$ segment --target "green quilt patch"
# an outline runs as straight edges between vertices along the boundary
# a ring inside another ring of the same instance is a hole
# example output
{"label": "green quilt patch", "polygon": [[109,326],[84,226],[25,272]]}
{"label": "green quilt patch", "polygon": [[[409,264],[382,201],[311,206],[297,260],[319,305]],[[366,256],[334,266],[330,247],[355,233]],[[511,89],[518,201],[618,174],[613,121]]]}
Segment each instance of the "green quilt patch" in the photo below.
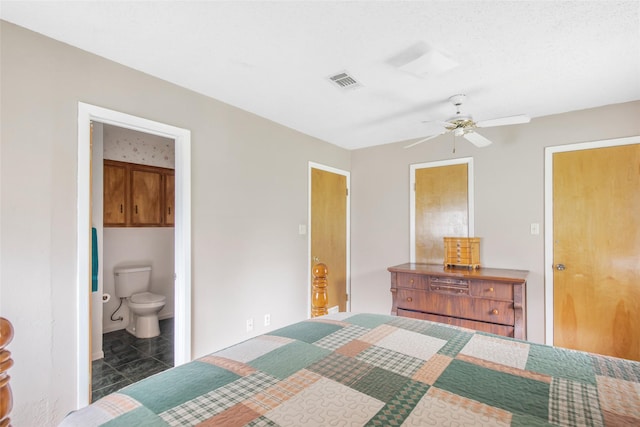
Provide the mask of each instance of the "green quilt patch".
{"label": "green quilt patch", "polygon": [[304,342],[296,341],[278,348],[266,354],[251,361],[249,365],[266,373],[280,379],[284,379],[301,369],[306,368],[331,353],[331,351]]}
{"label": "green quilt patch", "polygon": [[458,360],[453,360],[449,366],[439,377],[434,386],[465,397],[517,414],[524,414],[548,420],[549,384],[534,380],[488,369],[473,364]]}
{"label": "green quilt patch", "polygon": [[405,385],[410,379],[404,376],[376,367],[375,367],[361,378],[351,385],[352,388],[368,395],[383,402],[387,402],[393,398]]}
{"label": "green quilt patch", "polygon": [[[152,411],[158,414],[203,394],[223,386],[241,377],[222,368],[206,363],[195,361],[188,364],[182,365],[164,372],[160,375],[153,376],[131,385],[121,390],[120,393],[130,396],[140,402]],[[171,386],[171,393],[167,393],[166,386]],[[139,425],[134,423],[128,425]]]}
{"label": "green quilt patch", "polygon": [[593,385],[596,385],[596,380],[592,363],[592,359],[588,353],[582,353],[565,349],[540,345],[531,343],[529,355],[525,369],[531,371],[549,375],[554,377],[567,379]]}
{"label": "green quilt patch", "polygon": [[425,394],[429,391],[430,386],[410,379],[386,404],[366,425],[367,427],[372,426],[382,427],[395,426],[400,426],[413,410]]}
{"label": "green quilt patch", "polygon": [[371,329],[374,329],[380,325],[390,323],[390,319],[389,316],[373,314],[357,314],[344,320],[345,322],[360,326]]}
{"label": "green quilt patch", "polygon": [[333,324],[318,322],[311,322],[307,321],[298,323],[270,332],[269,335],[278,336],[294,339],[308,343],[313,343],[341,329],[343,327]]}

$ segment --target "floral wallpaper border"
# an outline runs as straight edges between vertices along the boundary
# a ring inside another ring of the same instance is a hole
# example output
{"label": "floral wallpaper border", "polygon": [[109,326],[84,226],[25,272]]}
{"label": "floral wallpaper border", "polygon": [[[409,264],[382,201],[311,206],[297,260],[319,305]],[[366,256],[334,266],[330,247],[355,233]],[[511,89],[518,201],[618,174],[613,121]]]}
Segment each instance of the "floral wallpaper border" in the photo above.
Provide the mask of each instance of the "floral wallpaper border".
{"label": "floral wallpaper border", "polygon": [[103,155],[104,159],[175,169],[175,157],[174,140],[125,128],[104,124],[103,127],[103,134],[104,148]]}

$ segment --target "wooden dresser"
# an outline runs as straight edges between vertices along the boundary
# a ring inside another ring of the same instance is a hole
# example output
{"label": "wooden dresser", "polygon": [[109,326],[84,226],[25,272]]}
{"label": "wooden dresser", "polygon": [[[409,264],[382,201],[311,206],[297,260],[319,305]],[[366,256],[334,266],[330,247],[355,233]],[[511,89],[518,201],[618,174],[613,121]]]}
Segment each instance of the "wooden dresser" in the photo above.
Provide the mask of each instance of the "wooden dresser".
{"label": "wooden dresser", "polygon": [[446,268],[439,264],[424,264],[408,263],[388,268],[391,274],[392,310],[391,314],[401,316],[429,320],[525,340],[526,336],[526,283],[527,271],[489,268],[472,269]]}

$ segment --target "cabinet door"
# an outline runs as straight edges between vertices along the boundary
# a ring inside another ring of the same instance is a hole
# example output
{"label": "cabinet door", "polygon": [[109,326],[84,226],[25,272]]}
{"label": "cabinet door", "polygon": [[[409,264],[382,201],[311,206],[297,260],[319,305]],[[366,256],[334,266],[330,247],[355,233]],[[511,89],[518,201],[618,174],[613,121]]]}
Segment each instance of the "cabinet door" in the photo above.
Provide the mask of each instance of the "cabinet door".
{"label": "cabinet door", "polygon": [[103,179],[104,192],[103,209],[103,219],[104,225],[122,225],[126,225],[126,168],[122,166],[110,165],[104,164]]}
{"label": "cabinet door", "polygon": [[173,226],[175,222],[175,212],[174,208],[175,204],[174,202],[175,196],[175,176],[172,174],[166,174],[165,177],[165,225]]}
{"label": "cabinet door", "polygon": [[162,178],[162,173],[138,170],[132,170],[131,174],[132,224],[137,225],[156,225],[158,226],[162,224],[162,202],[161,198]]}

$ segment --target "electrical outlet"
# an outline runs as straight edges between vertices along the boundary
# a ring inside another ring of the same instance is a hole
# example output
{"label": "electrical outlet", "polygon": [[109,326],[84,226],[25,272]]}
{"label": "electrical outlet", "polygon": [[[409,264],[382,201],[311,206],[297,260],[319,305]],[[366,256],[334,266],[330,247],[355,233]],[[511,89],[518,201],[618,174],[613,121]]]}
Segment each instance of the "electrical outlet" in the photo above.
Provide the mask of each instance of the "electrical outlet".
{"label": "electrical outlet", "polygon": [[246,320],[246,331],[249,332],[253,331],[253,326],[254,328],[253,322],[253,318],[251,318]]}
{"label": "electrical outlet", "polygon": [[271,322],[270,315],[271,314],[265,314],[264,319],[264,326],[269,326]]}

